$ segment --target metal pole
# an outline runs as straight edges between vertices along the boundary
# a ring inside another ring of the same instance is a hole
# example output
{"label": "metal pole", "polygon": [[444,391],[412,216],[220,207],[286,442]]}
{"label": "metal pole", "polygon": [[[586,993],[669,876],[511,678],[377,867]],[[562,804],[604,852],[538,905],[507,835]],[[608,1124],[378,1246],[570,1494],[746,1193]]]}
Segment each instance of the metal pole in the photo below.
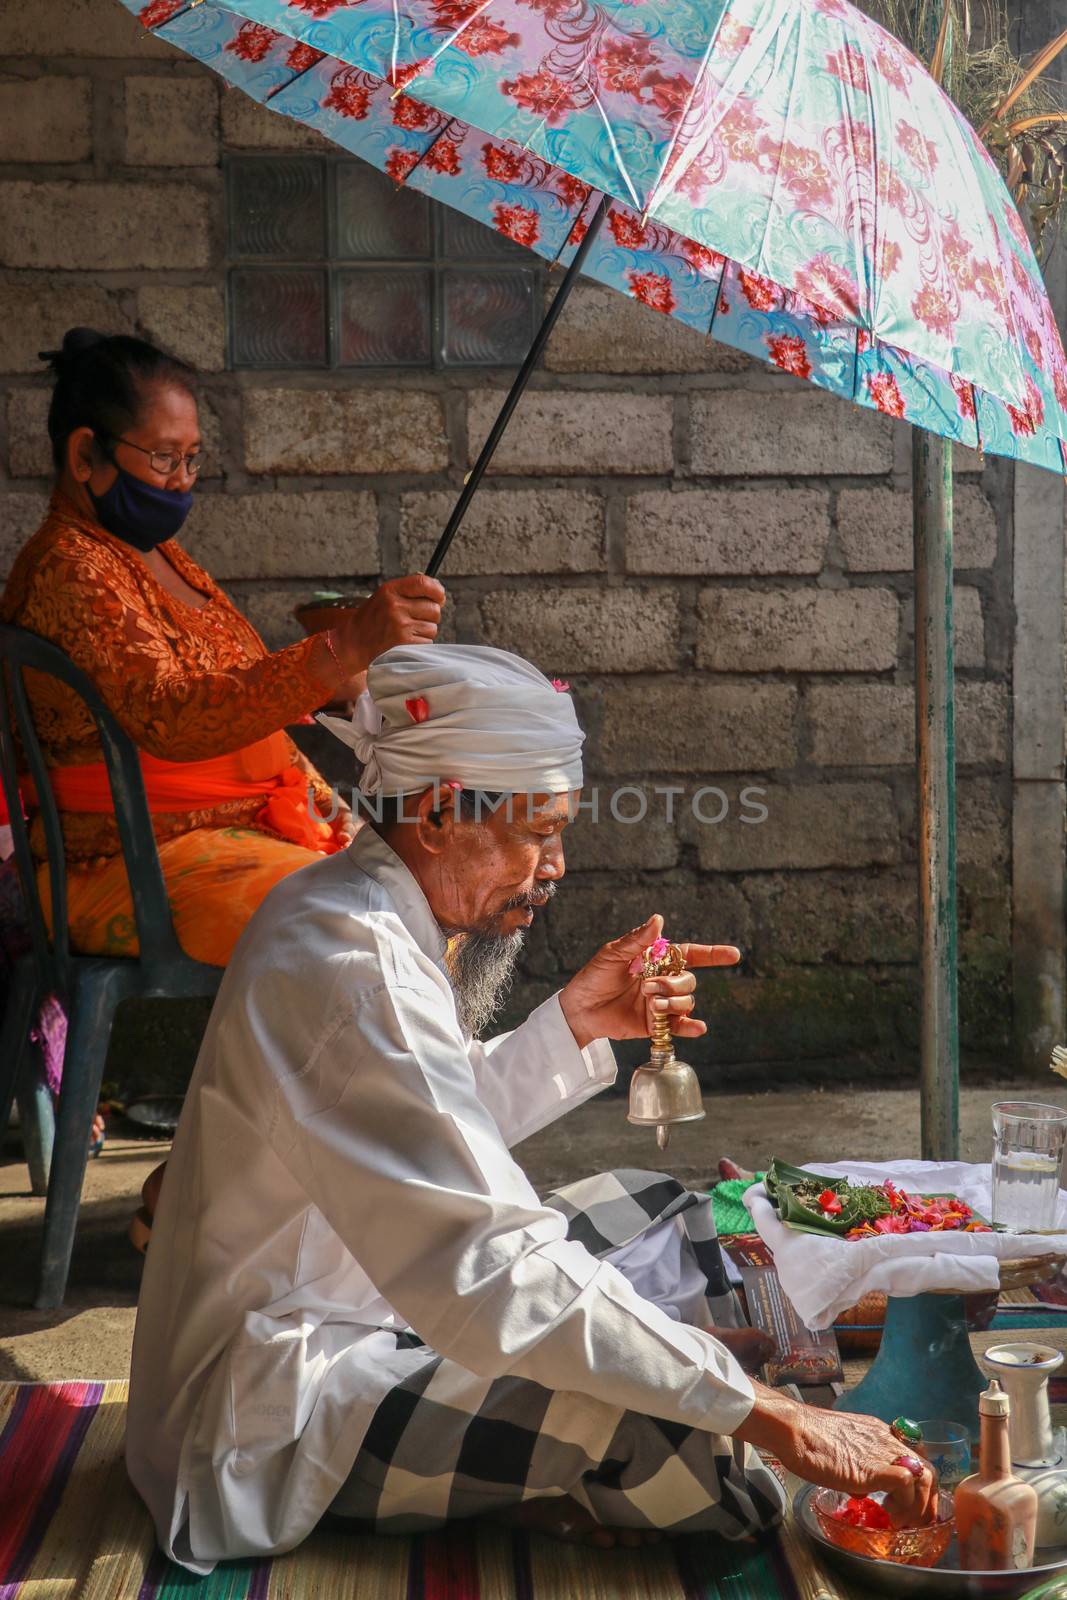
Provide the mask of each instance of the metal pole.
{"label": "metal pole", "polygon": [[605,194],[601,199],[585,234],[550,306],[477,459],[465,482],[458,500],[426,568],[428,576],[436,576],[469,505],[563,308],[602,223],[611,199]]}
{"label": "metal pole", "polygon": [[[919,886],[921,941],[921,1150],[924,1159],[956,1159],[959,1143],[958,920],[957,904],[954,697],[952,444],[917,428],[912,435],[915,614],[916,755],[917,759]],[[942,83],[951,82],[955,26],[951,0],[932,0],[926,11],[922,56],[932,61],[947,11],[948,21],[939,76]]]}
{"label": "metal pole", "polygon": [[913,497],[915,601],[915,663],[922,1000],[921,1045],[921,1142],[923,1159],[950,1160],[959,1157],[958,921],[957,917],[953,627],[953,491],[951,442],[917,429],[913,432]]}

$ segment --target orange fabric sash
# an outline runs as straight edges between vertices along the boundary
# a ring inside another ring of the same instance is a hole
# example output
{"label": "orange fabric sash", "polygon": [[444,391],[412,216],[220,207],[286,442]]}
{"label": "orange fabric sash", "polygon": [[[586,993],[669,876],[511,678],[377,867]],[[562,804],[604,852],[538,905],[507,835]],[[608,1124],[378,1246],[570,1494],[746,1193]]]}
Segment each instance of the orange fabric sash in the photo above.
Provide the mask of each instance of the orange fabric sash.
{"label": "orange fabric sash", "polygon": [[[328,823],[308,811],[308,776],[291,762],[286,735],[278,733],[230,754],[196,762],[168,762],[139,751],[149,810],[160,813],[207,809],[225,801],[262,798],[265,802],[255,821],[288,841],[328,855],[342,847]],[[115,813],[105,764],[101,762],[52,768],[49,775],[56,802],[61,811],[103,814]],[[25,804],[36,807],[36,794],[30,778],[21,779],[20,788]]]}

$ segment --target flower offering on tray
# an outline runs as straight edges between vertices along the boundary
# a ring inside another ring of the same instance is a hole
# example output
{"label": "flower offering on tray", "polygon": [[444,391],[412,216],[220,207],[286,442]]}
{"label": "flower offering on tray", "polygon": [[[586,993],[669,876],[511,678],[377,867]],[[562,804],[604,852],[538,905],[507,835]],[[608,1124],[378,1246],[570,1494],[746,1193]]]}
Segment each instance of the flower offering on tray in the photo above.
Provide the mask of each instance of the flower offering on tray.
{"label": "flower offering on tray", "polygon": [[908,1192],[888,1180],[874,1185],[856,1185],[843,1178],[822,1175],[773,1160],[765,1178],[765,1187],[783,1222],[794,1229],[854,1240],[885,1235],[954,1231],[990,1232],[990,1225],[962,1200],[950,1194],[922,1195]]}

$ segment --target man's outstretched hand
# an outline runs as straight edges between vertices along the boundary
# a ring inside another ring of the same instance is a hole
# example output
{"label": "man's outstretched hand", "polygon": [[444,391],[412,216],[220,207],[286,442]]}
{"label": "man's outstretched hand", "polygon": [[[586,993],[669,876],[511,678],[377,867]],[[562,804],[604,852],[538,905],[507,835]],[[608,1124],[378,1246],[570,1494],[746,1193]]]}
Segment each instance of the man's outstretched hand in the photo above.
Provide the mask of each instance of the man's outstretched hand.
{"label": "man's outstretched hand", "polygon": [[[698,1037],[706,1032],[706,1024],[693,1017],[695,978],[693,972],[647,980],[631,970],[649,944],[662,935],[663,917],[656,914],[642,926],[604,946],[559,994],[562,1010],[575,1039],[582,1049],[597,1038],[624,1039],[648,1036],[655,1011],[670,1011],[672,1033],[685,1037]],[[740,951],[732,945],[678,944],[689,967],[730,966],[740,961]]]}
{"label": "man's outstretched hand", "polygon": [[885,1507],[895,1527],[924,1526],[935,1519],[938,1504],[936,1475],[928,1462],[914,1458],[914,1470],[903,1464],[912,1455],[885,1423],[867,1415],[834,1412],[799,1403],[778,1391],[753,1382],[754,1406],[735,1436],[776,1456],[787,1469],[811,1483],[862,1497],[878,1490],[886,1491]]}

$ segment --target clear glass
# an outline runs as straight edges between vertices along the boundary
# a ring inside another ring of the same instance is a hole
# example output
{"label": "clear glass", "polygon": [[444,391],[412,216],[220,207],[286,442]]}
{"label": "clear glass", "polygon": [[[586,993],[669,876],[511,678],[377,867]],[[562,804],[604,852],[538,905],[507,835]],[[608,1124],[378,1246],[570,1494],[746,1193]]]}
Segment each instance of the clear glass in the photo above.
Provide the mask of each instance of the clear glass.
{"label": "clear glass", "polygon": [[185,455],[173,452],[148,450],[119,435],[110,436],[111,442],[124,444],[129,448],[149,457],[151,469],[162,476],[174,475],[183,463],[188,476],[197,476],[206,461],[206,452],[201,450]]}
{"label": "clear glass", "polygon": [[968,1429],[963,1425],[942,1419],[921,1420],[917,1423],[922,1435],[922,1441],[918,1448],[920,1452],[931,1464],[937,1472],[941,1490],[951,1492],[972,1470],[971,1443]]}
{"label": "clear glass", "polygon": [[1060,1171],[1067,1131],[1067,1112],[1051,1105],[1029,1102],[1000,1102],[993,1105],[992,1221],[1018,1231],[1049,1229],[1056,1224]]}

